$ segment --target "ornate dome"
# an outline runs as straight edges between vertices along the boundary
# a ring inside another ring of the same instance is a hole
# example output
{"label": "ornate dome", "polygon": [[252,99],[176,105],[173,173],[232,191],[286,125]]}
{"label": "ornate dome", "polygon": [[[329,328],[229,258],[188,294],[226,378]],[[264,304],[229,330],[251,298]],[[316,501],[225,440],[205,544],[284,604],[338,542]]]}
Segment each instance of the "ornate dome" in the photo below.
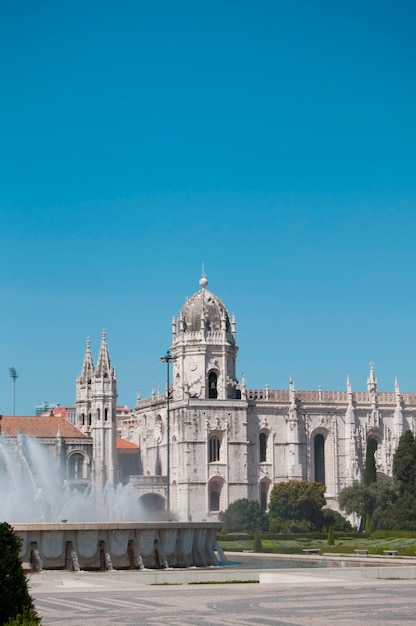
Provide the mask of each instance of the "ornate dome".
{"label": "ornate dome", "polygon": [[223,328],[228,332],[232,331],[228,311],[220,299],[211,292],[206,289],[208,282],[204,274],[200,281],[201,289],[186,301],[179,314],[179,319],[183,319],[184,331],[199,331],[201,328],[201,319],[205,319],[205,329],[209,331],[218,331]]}

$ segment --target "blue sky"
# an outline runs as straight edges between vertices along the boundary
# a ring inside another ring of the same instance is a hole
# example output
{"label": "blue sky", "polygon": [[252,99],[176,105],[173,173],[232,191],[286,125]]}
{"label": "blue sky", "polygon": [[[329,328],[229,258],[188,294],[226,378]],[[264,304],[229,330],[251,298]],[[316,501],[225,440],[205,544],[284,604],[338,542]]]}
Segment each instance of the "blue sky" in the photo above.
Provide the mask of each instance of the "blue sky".
{"label": "blue sky", "polygon": [[211,289],[237,317],[238,376],[244,371],[249,388],[286,388],[291,374],[298,389],[344,389],[348,373],[354,390],[365,390],[370,361],[374,361],[380,390],[392,390],[397,375],[402,391],[416,391],[415,275],[416,199],[416,74],[415,5],[412,1],[240,0],[186,0],[33,2],[3,0],[0,13],[0,412],[12,413],[13,386],[8,367],[17,367],[16,413],[30,415],[41,401],[72,404],[88,335],[97,358],[102,328],[106,328],[110,355],[118,374],[119,404],[133,405],[138,387],[143,397],[150,394],[152,384],[164,386],[165,368],[158,361],[170,344],[172,315],[177,315],[184,300],[197,290],[203,261]]}

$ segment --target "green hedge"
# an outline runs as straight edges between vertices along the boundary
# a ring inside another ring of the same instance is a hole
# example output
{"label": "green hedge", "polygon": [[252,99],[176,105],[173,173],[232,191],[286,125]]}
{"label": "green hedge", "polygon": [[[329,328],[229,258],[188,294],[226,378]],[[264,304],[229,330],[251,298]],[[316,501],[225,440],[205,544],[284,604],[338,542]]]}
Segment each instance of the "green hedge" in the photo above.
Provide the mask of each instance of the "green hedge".
{"label": "green hedge", "polygon": [[[262,532],[260,538],[281,541],[294,541],[301,542],[307,540],[317,540],[321,539],[326,540],[328,536],[327,532],[293,533],[287,534]],[[250,541],[254,540],[256,533],[217,533],[217,537],[219,540],[230,541]],[[334,538],[339,539],[358,539],[368,538],[367,534],[363,532],[353,531],[349,532],[341,531],[334,531]],[[398,536],[397,532],[391,531],[393,536]],[[400,536],[412,536],[410,535],[400,534]],[[376,536],[377,531],[371,535]],[[416,536],[416,531],[413,536]],[[410,533],[411,531],[406,531]]]}
{"label": "green hedge", "polygon": [[372,532],[371,536],[378,539],[401,538],[416,538],[416,531],[408,530],[377,530]]}

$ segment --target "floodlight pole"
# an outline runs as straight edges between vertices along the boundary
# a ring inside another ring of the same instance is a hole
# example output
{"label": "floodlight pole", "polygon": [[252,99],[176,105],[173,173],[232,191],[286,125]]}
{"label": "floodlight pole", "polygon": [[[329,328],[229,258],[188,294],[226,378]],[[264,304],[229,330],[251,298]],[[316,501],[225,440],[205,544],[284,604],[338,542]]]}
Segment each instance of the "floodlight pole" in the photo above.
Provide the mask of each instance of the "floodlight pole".
{"label": "floodlight pole", "polygon": [[13,416],[15,416],[15,410],[16,390],[16,380],[18,377],[15,367],[10,367],[9,370],[10,376],[13,380]]}
{"label": "floodlight pole", "polygon": [[167,427],[167,488],[166,507],[169,514],[170,511],[170,388],[170,363],[176,359],[172,355],[169,349],[168,349],[165,356],[160,358],[161,363],[166,363],[167,367],[166,392],[166,405]]}

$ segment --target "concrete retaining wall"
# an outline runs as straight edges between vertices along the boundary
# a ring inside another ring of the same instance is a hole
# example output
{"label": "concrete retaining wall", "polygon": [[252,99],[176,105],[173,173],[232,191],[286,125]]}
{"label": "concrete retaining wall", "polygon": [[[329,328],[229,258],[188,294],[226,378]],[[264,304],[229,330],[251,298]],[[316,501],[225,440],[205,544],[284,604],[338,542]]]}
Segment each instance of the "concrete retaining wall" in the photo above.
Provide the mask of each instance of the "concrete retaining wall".
{"label": "concrete retaining wall", "polygon": [[147,523],[98,523],[22,524],[13,524],[14,531],[22,539],[21,560],[30,563],[34,570],[48,569],[97,570],[184,567],[218,565],[216,538],[216,532],[222,525],[218,523],[145,522]]}

